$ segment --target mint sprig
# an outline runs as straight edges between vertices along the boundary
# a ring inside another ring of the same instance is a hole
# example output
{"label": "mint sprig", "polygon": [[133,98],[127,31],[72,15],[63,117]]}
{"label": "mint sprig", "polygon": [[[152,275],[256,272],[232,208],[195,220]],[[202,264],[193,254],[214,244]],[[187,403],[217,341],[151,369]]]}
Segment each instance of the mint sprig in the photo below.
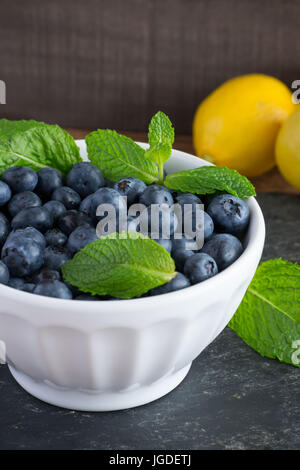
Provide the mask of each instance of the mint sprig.
{"label": "mint sprig", "polygon": [[148,139],[149,143],[149,149],[146,150],[145,155],[148,159],[149,158],[158,164],[159,170],[159,182],[162,183],[163,179],[163,164],[168,160],[171,155],[172,146],[174,142],[174,129],[170,120],[167,115],[160,111],[153,116],[149,125]]}
{"label": "mint sprig", "polygon": [[[225,191],[241,198],[247,198],[255,195],[255,189],[248,179],[236,171],[224,167],[206,166],[169,175],[163,180],[163,164],[170,157],[174,138],[174,131],[170,119],[160,110],[153,117],[149,126],[149,147],[146,151],[131,139],[112,130],[98,130],[93,132],[86,137],[87,150],[91,162],[101,169],[106,178],[115,181],[125,177],[136,177],[148,184],[155,182],[163,184],[170,189],[199,194],[209,194],[219,191]],[[10,121],[6,119],[0,119],[0,174],[12,165],[24,165],[29,166],[36,170],[48,166],[58,169],[63,173],[67,173],[75,162],[81,161],[79,150],[71,136],[59,127],[32,120]]]}
{"label": "mint sprig", "polygon": [[0,134],[0,174],[10,167],[15,165],[32,167],[35,171],[45,167],[51,167],[57,169],[63,173],[67,173],[75,163],[81,161],[79,149],[76,145],[74,140],[67,132],[56,125],[45,125],[47,124],[32,127],[24,131],[14,131],[9,139],[5,138],[1,138],[3,134]]}
{"label": "mint sprig", "polygon": [[82,291],[97,295],[108,295],[123,299],[138,297],[152,288],[159,286],[173,279],[176,275],[174,262],[168,252],[153,240],[136,233],[114,234],[91,243],[78,252],[73,259],[62,266],[62,272],[65,280]]}
{"label": "mint sprig", "polygon": [[32,120],[10,120],[3,118],[1,119],[0,120],[0,138],[4,137],[8,139],[12,137],[15,133],[25,131],[35,127],[43,126],[44,125],[48,125],[43,122]]}
{"label": "mint sprig", "polygon": [[[136,177],[148,184],[155,182],[163,183],[168,189],[198,194],[209,194],[219,191],[225,191],[240,198],[246,198],[256,195],[254,187],[247,178],[236,171],[225,167],[205,166],[195,169],[180,172],[168,175],[163,182],[163,164],[170,157],[174,138],[174,130],[170,120],[163,112],[159,111],[153,117],[150,123],[148,136],[150,148],[145,151],[131,139],[112,130],[98,130],[93,132],[86,137],[88,155],[92,163],[101,169],[105,177],[113,181],[126,177]],[[157,177],[157,163],[159,168]]]}
{"label": "mint sprig", "polygon": [[113,181],[126,177],[136,177],[149,184],[157,180],[157,168],[154,162],[149,159],[145,158],[145,150],[128,137],[120,134],[113,130],[106,130],[100,129],[89,134],[86,138],[87,150],[90,161],[99,168],[101,169],[105,177]]}
{"label": "mint sprig", "polygon": [[188,192],[196,194],[210,194],[218,191],[225,191],[239,198],[248,198],[256,195],[254,187],[248,179],[235,170],[225,167],[207,166],[203,166],[198,168],[171,174],[167,176],[164,182],[165,186],[172,190],[178,190],[184,192]]}
{"label": "mint sprig", "polygon": [[263,356],[280,359],[280,361],[300,367],[300,282],[300,266],[281,259],[275,259],[261,263],[253,279],[241,304],[231,321],[229,325],[245,342]]}

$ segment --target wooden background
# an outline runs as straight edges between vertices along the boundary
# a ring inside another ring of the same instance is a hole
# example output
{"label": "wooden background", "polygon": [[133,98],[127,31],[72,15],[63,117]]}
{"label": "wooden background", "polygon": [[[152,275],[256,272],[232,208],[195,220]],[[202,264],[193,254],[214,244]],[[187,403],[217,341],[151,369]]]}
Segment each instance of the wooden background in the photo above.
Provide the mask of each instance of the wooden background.
{"label": "wooden background", "polygon": [[[0,0],[0,79],[7,83],[7,105],[0,105],[0,115],[11,119],[30,118],[58,123],[63,126],[82,129],[104,127],[130,131],[145,131],[150,118],[159,108],[169,114],[178,134],[190,135],[193,115],[198,104],[206,95],[225,80],[235,75],[254,72],[271,74],[283,80],[289,87],[294,79],[300,79],[300,0],[44,0]],[[178,137],[177,146],[192,150],[190,138]],[[272,187],[281,190],[284,184],[278,174],[273,172]],[[285,184],[285,190],[294,191]]]}
{"label": "wooden background", "polygon": [[139,131],[145,130],[150,116],[161,108],[170,115],[178,133],[191,134],[192,117],[198,103],[212,90],[229,77],[250,72],[263,72],[277,76],[290,85],[293,80],[300,79],[300,0],[50,0],[0,0],[0,79],[5,80],[7,87],[7,105],[0,105],[0,112],[9,118],[32,117],[50,122],[57,122],[64,126],[84,128],[109,127]]}

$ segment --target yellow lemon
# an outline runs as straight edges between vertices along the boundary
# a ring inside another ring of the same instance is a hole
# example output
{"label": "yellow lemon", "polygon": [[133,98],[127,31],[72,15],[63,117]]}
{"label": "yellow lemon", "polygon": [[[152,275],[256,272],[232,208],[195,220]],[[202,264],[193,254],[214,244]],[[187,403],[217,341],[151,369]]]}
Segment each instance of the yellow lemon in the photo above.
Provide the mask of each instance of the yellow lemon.
{"label": "yellow lemon", "polygon": [[209,95],[199,106],[194,117],[193,128],[193,141],[196,154],[200,157],[208,159],[217,165],[233,168],[247,176],[257,176],[271,169],[275,164],[274,146],[277,134],[282,124],[293,111],[295,107],[292,101],[292,94],[285,84],[273,77],[260,74],[251,74],[234,78],[226,82]]}
{"label": "yellow lemon", "polygon": [[276,161],[280,171],[289,183],[299,189],[300,189],[300,111],[297,111],[290,116],[285,122],[279,132],[277,137],[275,149]]}

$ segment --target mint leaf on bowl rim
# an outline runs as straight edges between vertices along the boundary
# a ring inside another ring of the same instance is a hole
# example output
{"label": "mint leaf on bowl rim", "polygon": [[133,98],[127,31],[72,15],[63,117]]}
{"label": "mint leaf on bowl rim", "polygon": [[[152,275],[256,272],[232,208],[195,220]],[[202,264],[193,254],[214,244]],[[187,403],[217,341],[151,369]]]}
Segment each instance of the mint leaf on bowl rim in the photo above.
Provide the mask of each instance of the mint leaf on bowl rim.
{"label": "mint leaf on bowl rim", "polygon": [[228,325],[250,346],[263,356],[276,359],[300,367],[300,269],[299,265],[280,259],[273,259],[260,264],[240,306]]}
{"label": "mint leaf on bowl rim", "polygon": [[157,181],[157,166],[149,159],[145,158],[145,150],[128,137],[117,133],[116,131],[107,129],[99,129],[89,134],[86,138],[87,150],[88,156],[90,161],[101,170],[106,178],[112,181],[116,181],[122,178],[131,177],[136,177],[148,184]]}
{"label": "mint leaf on bowl rim", "polygon": [[43,122],[32,120],[10,120],[3,118],[1,119],[0,120],[0,136],[1,140],[3,137],[8,139],[12,137],[15,133],[25,131],[35,127],[42,126],[47,126],[47,124]]}
{"label": "mint leaf on bowl rim", "polygon": [[197,194],[211,194],[217,191],[225,191],[239,198],[248,198],[256,195],[254,187],[248,179],[235,170],[226,167],[208,166],[202,166],[195,169],[183,171],[167,175],[166,179],[164,181],[164,185],[171,190],[177,190]]}
{"label": "mint leaf on bowl rim", "polygon": [[91,243],[86,246],[69,261],[62,266],[62,271],[64,279],[71,284],[77,287],[83,292],[90,293],[94,295],[108,295],[119,298],[128,299],[140,296],[144,293],[173,279],[176,275],[174,262],[168,252],[157,243],[149,238],[137,233],[128,233],[124,232],[121,234],[115,233]]}
{"label": "mint leaf on bowl rim", "polygon": [[1,174],[7,169],[12,166],[27,166],[37,171],[42,168],[47,167],[55,168],[64,174],[68,172],[74,164],[82,160],[79,150],[72,136],[57,125],[48,125],[46,124],[30,128],[25,131],[15,132],[10,139],[0,139],[0,172]]}

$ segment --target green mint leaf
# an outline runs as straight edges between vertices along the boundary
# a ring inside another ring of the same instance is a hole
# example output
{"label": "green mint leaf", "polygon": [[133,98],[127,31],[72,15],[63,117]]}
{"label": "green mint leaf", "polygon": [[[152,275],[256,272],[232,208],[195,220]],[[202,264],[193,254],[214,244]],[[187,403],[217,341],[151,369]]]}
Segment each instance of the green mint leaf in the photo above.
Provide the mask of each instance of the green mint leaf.
{"label": "green mint leaf", "polygon": [[0,172],[1,174],[8,168],[16,165],[32,167],[35,170],[45,167],[51,167],[57,169],[63,173],[67,173],[75,163],[81,161],[80,152],[73,139],[67,132],[56,125],[44,125],[31,128],[23,132],[15,132],[9,140],[0,140]]}
{"label": "green mint leaf", "polygon": [[100,129],[89,134],[86,138],[87,150],[90,161],[99,168],[101,169],[105,177],[113,181],[116,181],[124,177],[136,177],[149,184],[157,180],[157,175],[158,171],[155,163],[150,160],[145,158],[145,151],[130,138],[120,134],[113,130],[104,130]]}
{"label": "green mint leaf", "polygon": [[246,198],[256,195],[254,187],[248,179],[240,174],[235,170],[226,167],[208,166],[203,166],[198,168],[171,174],[167,176],[164,182],[165,186],[173,190],[179,190],[185,192],[189,192],[197,194],[211,194],[218,190],[221,191],[225,191],[240,198]]}
{"label": "green mint leaf", "polygon": [[149,145],[154,147],[158,144],[166,144],[172,147],[174,140],[174,129],[170,120],[167,115],[160,111],[153,116],[149,125],[149,130],[148,135]]}
{"label": "green mint leaf", "polygon": [[159,164],[166,162],[169,158],[171,154],[171,148],[168,144],[162,143],[160,143],[153,147],[151,147],[145,151],[145,156],[151,160]]}
{"label": "green mint leaf", "polygon": [[171,154],[172,146],[174,142],[174,129],[170,120],[162,111],[158,111],[152,118],[149,126],[148,139],[150,148],[145,153],[146,157],[149,158],[160,165],[168,160]]}
{"label": "green mint leaf", "polygon": [[47,125],[43,122],[41,122],[33,120],[16,120],[16,121],[4,119],[0,119],[0,138],[2,138],[4,133],[6,138],[10,138],[17,132],[22,132],[32,128],[44,125]]}
{"label": "green mint leaf", "polygon": [[64,264],[62,268],[64,279],[81,290],[96,295],[106,295],[126,299],[139,296],[151,289],[172,280],[176,276],[174,262],[168,252],[153,240],[136,233],[124,233],[110,235],[89,244],[76,254],[73,259]]}
{"label": "green mint leaf", "polygon": [[263,356],[280,359],[278,360],[300,367],[300,312],[299,308],[300,302],[300,266],[281,259],[275,259],[261,263],[253,279],[241,304],[231,321],[229,325],[245,342]]}

